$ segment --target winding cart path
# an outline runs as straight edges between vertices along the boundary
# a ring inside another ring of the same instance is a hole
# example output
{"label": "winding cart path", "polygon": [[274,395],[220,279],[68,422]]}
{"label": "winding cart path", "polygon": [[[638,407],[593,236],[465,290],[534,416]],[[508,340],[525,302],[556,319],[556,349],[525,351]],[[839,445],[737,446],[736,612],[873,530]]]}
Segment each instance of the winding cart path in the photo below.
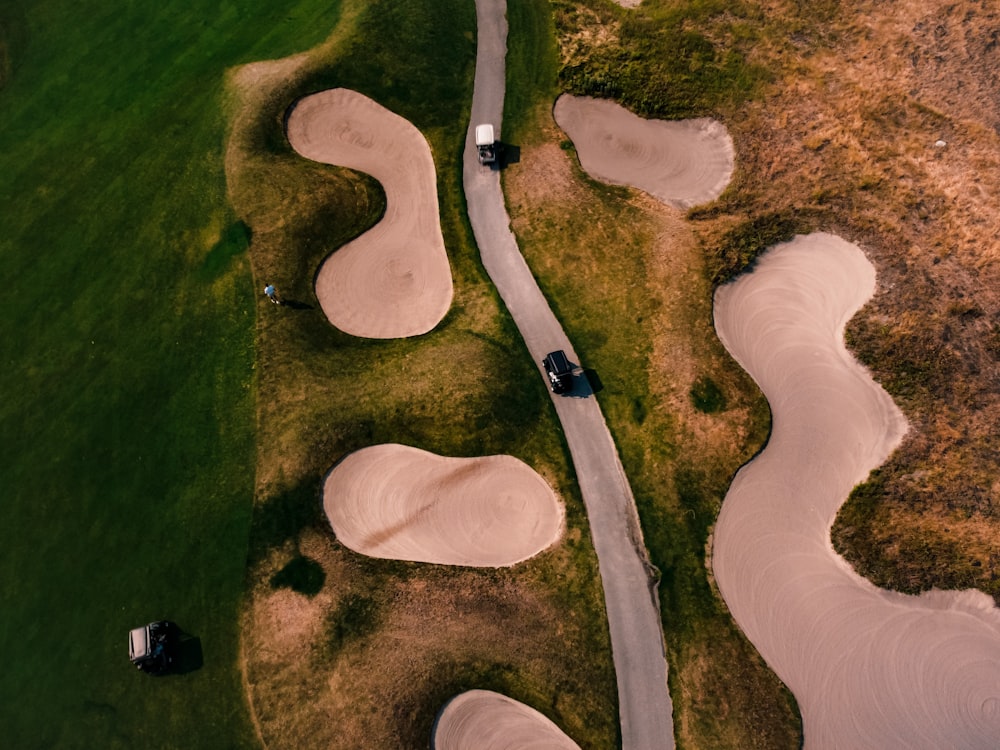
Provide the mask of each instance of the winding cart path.
{"label": "winding cart path", "polygon": [[[574,391],[568,397],[552,397],[566,436],[587,510],[605,594],[618,688],[623,747],[627,750],[650,750],[674,747],[671,702],[667,686],[667,666],[658,604],[631,490],[598,403],[591,395],[583,377],[577,377]],[[565,333],[539,289],[516,244],[505,207],[498,171],[479,165],[474,140],[474,128],[477,123],[493,123],[500,138],[505,84],[506,2],[494,0],[477,0],[478,47],[472,112],[464,159],[464,183],[469,215],[485,268],[497,287],[536,363],[549,351],[563,349],[574,363],[579,362]]]}

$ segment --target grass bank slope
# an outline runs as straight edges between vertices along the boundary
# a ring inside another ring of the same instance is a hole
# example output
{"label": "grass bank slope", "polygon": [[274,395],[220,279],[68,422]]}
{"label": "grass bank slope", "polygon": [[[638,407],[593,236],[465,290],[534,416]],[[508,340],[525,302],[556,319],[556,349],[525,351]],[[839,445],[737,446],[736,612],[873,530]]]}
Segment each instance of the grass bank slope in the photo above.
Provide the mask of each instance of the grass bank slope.
{"label": "grass bank slope", "polygon": [[[271,747],[426,748],[436,712],[456,693],[475,688],[495,690],[538,709],[587,749],[613,747],[618,739],[615,683],[599,578],[586,521],[544,385],[482,268],[467,224],[461,187],[461,164],[475,60],[475,7],[464,0],[385,1],[345,3],[342,21],[328,41],[297,62],[276,64],[287,73],[270,88],[239,88],[244,109],[235,115],[227,175],[234,204],[253,232],[251,259],[257,279],[271,281],[296,304],[277,308],[259,296],[258,443],[256,500],[251,541],[250,595],[243,622],[249,687],[264,738]],[[328,324],[313,293],[315,271],[326,256],[382,218],[386,200],[378,184],[365,175],[308,161],[292,152],[281,132],[285,110],[305,93],[339,87],[355,89],[413,123],[427,137],[436,164],[441,225],[454,283],[453,306],[435,330],[415,338],[373,341],[348,336]],[[394,441],[446,456],[514,455],[539,472],[567,503],[567,537],[548,552],[511,568],[480,570],[366,558],[338,543],[321,509],[323,476],[344,456],[360,448]]]}

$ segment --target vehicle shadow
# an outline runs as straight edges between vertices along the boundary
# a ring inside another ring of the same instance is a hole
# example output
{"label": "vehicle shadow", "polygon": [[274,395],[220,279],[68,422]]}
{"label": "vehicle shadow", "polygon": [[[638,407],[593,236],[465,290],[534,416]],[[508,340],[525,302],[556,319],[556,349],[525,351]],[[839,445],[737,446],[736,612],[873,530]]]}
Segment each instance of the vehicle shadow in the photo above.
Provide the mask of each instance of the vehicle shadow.
{"label": "vehicle shadow", "polygon": [[[574,372],[572,376],[572,384],[570,388],[561,395],[565,397],[580,398],[588,398],[603,390],[603,384],[599,376],[594,369],[580,368],[579,365],[574,365]],[[577,374],[578,368],[581,371]]]}
{"label": "vehicle shadow", "polygon": [[586,380],[591,394],[596,394],[603,390],[603,384],[597,372],[592,369],[583,369],[583,376]]}
{"label": "vehicle shadow", "polygon": [[520,147],[516,145],[498,142],[498,153],[497,168],[501,170],[512,164],[518,164],[520,161]]}
{"label": "vehicle shadow", "polygon": [[188,674],[202,668],[204,664],[202,645],[199,637],[180,630],[177,635],[176,654],[170,673],[179,675]]}

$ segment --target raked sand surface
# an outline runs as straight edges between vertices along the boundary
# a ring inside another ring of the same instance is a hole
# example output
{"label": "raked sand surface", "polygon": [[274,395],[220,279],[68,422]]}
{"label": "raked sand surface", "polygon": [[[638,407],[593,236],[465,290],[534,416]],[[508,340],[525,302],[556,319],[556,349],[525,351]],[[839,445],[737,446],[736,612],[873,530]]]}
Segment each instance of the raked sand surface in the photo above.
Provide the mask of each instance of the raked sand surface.
{"label": "raked sand surface", "polygon": [[579,750],[579,746],[568,737],[549,719],[534,709],[499,693],[483,690],[471,690],[457,696],[448,702],[435,723],[432,746],[433,750]]}
{"label": "raked sand surface", "polygon": [[573,142],[583,168],[590,176],[607,183],[635,187],[645,191],[663,202],[679,208],[687,208],[712,201],[720,195],[731,179],[734,162],[733,143],[725,127],[719,122],[706,118],[676,121],[642,119],[611,100],[561,95],[554,106],[554,120]]}
{"label": "raked sand surface", "polygon": [[289,115],[286,130],[290,144],[302,156],[320,162],[350,168],[369,174],[381,183],[386,195],[386,214],[372,229],[335,251],[321,266],[316,282],[317,297],[330,322],[344,332],[361,337],[384,339],[420,335],[433,329],[449,310],[453,293],[451,273],[440,227],[434,163],[428,143],[412,124],[356,91],[335,88],[302,98]]}
{"label": "raked sand surface", "polygon": [[506,455],[466,458],[445,457],[400,444],[382,444],[358,450],[344,458],[326,477],[323,493],[323,505],[337,538],[351,550],[373,557],[476,567],[509,566],[538,554],[559,539],[563,531],[564,509],[552,489],[538,473],[518,459]]}
{"label": "raked sand surface", "polygon": [[738,473],[725,500],[715,529],[713,565],[718,585],[737,622],[796,697],[803,716],[806,749],[1000,748],[1000,613],[987,596],[977,592],[932,592],[916,597],[881,590],[856,574],[832,548],[829,528],[851,489],[886,459],[907,430],[904,418],[893,402],[843,346],[844,323],[874,294],[875,270],[858,247],[830,234],[813,234],[773,248],[760,259],[754,271],[716,291],[715,324],[723,343],[759,384],[773,409],[773,431],[765,450]]}

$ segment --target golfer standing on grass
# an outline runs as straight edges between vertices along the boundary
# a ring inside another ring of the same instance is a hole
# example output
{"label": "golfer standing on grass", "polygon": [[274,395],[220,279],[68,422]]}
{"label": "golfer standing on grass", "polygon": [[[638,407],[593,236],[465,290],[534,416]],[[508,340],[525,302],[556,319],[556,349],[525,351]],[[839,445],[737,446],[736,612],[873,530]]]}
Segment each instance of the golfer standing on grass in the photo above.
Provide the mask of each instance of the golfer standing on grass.
{"label": "golfer standing on grass", "polygon": [[271,302],[275,304],[281,305],[282,303],[278,297],[275,287],[271,284],[267,284],[264,288],[264,292]]}

